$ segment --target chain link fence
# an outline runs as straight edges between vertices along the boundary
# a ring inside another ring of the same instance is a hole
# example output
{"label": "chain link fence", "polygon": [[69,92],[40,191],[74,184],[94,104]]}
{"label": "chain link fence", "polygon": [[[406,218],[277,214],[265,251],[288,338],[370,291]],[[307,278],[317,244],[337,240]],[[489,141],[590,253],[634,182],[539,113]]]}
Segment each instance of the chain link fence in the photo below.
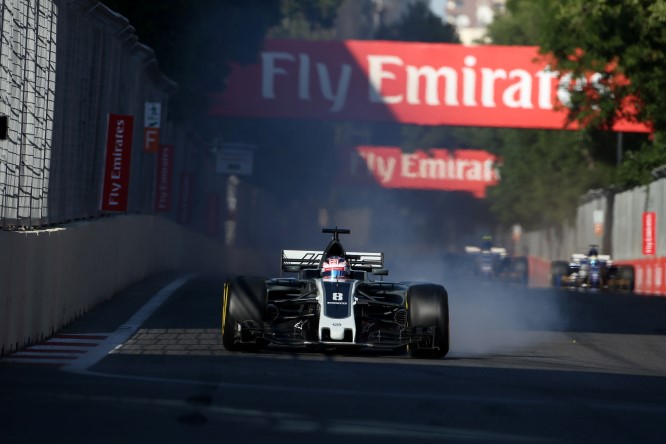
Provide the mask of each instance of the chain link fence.
{"label": "chain link fence", "polygon": [[0,55],[0,115],[7,117],[8,123],[7,139],[0,141],[0,223],[3,227],[41,225],[49,222],[49,184],[51,173],[52,134],[53,130],[56,75],[56,43],[57,9],[52,2],[24,0],[2,0],[0,7],[1,26]]}
{"label": "chain link fence", "polygon": [[[126,19],[95,0],[0,0],[1,36],[0,45],[0,115],[7,116],[9,124],[8,138],[0,141],[0,228],[6,230],[39,228],[106,216],[100,208],[105,168],[108,114],[133,115],[134,126],[132,142],[127,214],[154,214],[158,153],[144,149],[144,115],[147,103],[161,104],[160,143],[172,145],[169,206],[158,214],[198,230],[218,233],[223,230],[210,230],[208,212],[221,210],[221,206],[211,208],[197,197],[220,192],[219,180],[212,169],[200,168],[211,163],[206,158],[205,143],[192,131],[167,119],[169,99],[178,86],[162,73],[152,50],[139,42],[134,29]],[[180,188],[180,179],[184,175],[191,179],[186,190]]]}

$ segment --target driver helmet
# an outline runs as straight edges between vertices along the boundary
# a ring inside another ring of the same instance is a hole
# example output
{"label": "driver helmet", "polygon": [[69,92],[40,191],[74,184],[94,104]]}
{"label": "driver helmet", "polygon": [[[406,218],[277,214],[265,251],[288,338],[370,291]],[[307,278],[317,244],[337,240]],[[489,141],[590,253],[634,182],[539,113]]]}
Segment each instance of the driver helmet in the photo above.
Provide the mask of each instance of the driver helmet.
{"label": "driver helmet", "polygon": [[482,238],[481,249],[485,251],[487,251],[491,250],[493,244],[493,240],[492,236],[488,235],[484,235]]}
{"label": "driver helmet", "polygon": [[343,257],[337,256],[329,256],[324,262],[322,268],[322,277],[329,279],[344,279],[350,276],[350,270],[349,266],[347,262]]}
{"label": "driver helmet", "polygon": [[594,246],[592,246],[589,251],[588,253],[588,257],[595,257],[599,255],[597,248]]}

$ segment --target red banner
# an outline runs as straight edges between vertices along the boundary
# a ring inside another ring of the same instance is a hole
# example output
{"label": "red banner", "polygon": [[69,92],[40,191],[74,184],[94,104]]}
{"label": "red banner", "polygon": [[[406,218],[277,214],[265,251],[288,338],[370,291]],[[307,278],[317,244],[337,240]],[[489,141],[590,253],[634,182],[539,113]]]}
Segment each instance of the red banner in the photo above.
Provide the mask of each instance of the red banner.
{"label": "red banner", "polygon": [[144,128],[144,152],[157,152],[159,148],[159,140],[160,128]]}
{"label": "red banner", "polygon": [[105,169],[101,202],[101,211],[127,212],[130,180],[130,167],[132,146],[133,116],[127,115],[109,114],[108,119],[106,152]]}
{"label": "red banner", "polygon": [[654,255],[656,246],[656,212],[643,212],[643,255]]}
{"label": "red banner", "polygon": [[[289,41],[273,40],[266,43],[258,64],[234,67],[223,94],[214,94],[215,103],[209,112],[213,115],[228,116],[305,118],[370,121],[394,121],[411,124],[560,129],[565,128],[566,110],[559,107],[569,99],[568,91],[575,83],[570,76],[551,71],[546,63],[538,54],[538,47],[481,45],[477,46],[404,42],[370,41]],[[621,121],[614,126],[615,130],[647,132],[646,126]]]}
{"label": "red banner", "polygon": [[426,151],[418,150],[413,153],[405,153],[398,147],[358,146],[357,151],[365,161],[368,169],[381,186],[387,188],[406,188],[427,189],[471,192],[477,197],[481,198],[485,197],[487,187],[499,183],[499,175],[495,167],[496,156],[482,150],[459,150],[433,149]]}
{"label": "red banner", "polygon": [[173,170],[173,145],[160,145],[157,158],[156,177],[155,204],[155,211],[162,212],[169,212],[171,208],[172,168]]}

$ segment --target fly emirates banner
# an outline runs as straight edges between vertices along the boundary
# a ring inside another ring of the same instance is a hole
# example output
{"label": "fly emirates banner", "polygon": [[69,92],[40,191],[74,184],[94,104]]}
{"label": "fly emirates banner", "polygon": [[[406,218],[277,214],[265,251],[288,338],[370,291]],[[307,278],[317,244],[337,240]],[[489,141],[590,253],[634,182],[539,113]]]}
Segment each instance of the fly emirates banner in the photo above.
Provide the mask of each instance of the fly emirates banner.
{"label": "fly emirates banner", "polygon": [[418,150],[411,153],[404,153],[400,147],[358,146],[355,150],[364,161],[368,171],[379,185],[385,188],[406,188],[471,192],[476,198],[485,198],[487,187],[497,185],[500,178],[496,165],[498,161],[496,156],[484,150],[465,149],[455,150],[440,149]]}
{"label": "fly emirates banner", "polygon": [[[479,46],[383,41],[304,41],[269,40],[265,45],[256,64],[234,66],[224,93],[213,95],[214,102],[209,114],[224,116],[308,118],[361,121],[386,121],[424,125],[448,125],[559,129],[565,128],[566,111],[560,103],[567,103],[569,89],[576,86],[569,75],[561,75],[550,68],[538,53],[538,47],[483,45]],[[621,121],[613,128],[619,131],[648,131],[643,125]]]}

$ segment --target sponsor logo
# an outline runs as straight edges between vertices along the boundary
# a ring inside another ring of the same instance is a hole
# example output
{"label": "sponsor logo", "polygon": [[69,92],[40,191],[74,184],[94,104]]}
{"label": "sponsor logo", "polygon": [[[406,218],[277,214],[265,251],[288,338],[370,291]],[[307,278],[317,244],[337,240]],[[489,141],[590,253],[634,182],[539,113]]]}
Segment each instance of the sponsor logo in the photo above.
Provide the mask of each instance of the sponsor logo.
{"label": "sponsor logo", "polygon": [[404,153],[400,147],[358,146],[356,150],[360,157],[364,160],[368,170],[380,185],[386,188],[408,188],[454,190],[468,191],[472,192],[478,197],[484,197],[487,186],[496,185],[500,179],[499,172],[496,168],[497,157],[485,150],[452,150],[442,149],[418,150],[412,153]]}
{"label": "sponsor logo", "polygon": [[160,145],[158,155],[156,177],[156,182],[155,211],[170,211],[171,207],[171,178],[173,166],[173,145]]}
{"label": "sponsor logo", "polygon": [[106,211],[127,211],[129,191],[129,184],[133,122],[133,116],[127,115],[109,114],[108,122],[106,155],[105,174],[103,184],[101,210]]}
{"label": "sponsor logo", "polygon": [[655,255],[656,235],[655,229],[656,223],[656,212],[643,212],[643,255]]}
{"label": "sponsor logo", "polygon": [[[603,94],[609,93],[602,81],[604,74],[592,73],[583,77],[553,69],[535,46],[514,46],[482,45],[469,47],[462,45],[372,41],[304,42],[269,40],[257,64],[234,67],[225,92],[214,95],[219,99],[210,111],[214,115],[223,115],[354,119],[377,121],[395,121],[425,125],[457,125],[563,129],[566,125],[566,111],[559,105],[571,106],[571,91],[587,84]],[[616,130],[647,132],[646,126],[623,121],[616,124]],[[566,128],[577,129],[573,123]]]}
{"label": "sponsor logo", "polygon": [[344,301],[344,293],[336,292],[331,293],[332,301],[327,301],[327,304],[336,305],[348,305],[348,301]]}

